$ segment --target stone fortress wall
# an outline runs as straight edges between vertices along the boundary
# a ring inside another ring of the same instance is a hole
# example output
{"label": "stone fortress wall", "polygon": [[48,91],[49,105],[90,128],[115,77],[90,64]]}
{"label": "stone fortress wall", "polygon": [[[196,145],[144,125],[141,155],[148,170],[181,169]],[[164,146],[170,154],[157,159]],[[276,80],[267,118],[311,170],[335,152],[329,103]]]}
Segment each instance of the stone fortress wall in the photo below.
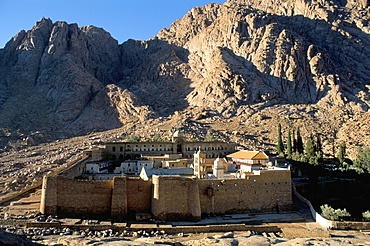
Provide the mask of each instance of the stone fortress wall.
{"label": "stone fortress wall", "polygon": [[79,217],[88,216],[103,218],[122,219],[129,218],[136,212],[147,212],[152,214],[154,218],[162,220],[187,220],[196,221],[200,220],[202,214],[216,214],[244,212],[255,212],[283,210],[289,209],[292,201],[290,170],[261,170],[259,175],[249,175],[244,179],[199,179],[176,176],[153,176],[152,180],[145,181],[136,177],[116,176],[113,181],[94,181],[76,180],[60,176],[44,176],[40,211],[44,214],[54,214]]}

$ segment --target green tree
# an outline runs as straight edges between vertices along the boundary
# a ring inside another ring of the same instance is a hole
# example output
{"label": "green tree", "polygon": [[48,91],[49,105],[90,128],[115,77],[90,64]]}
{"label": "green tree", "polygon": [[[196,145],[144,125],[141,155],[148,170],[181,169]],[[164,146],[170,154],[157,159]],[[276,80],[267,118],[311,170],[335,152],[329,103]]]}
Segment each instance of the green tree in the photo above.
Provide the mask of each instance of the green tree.
{"label": "green tree", "polygon": [[321,138],[319,134],[316,135],[315,151],[320,153],[321,156],[323,156],[322,143]]}
{"label": "green tree", "polygon": [[215,141],[216,140],[214,136],[214,135],[208,133],[205,138],[204,141],[209,142]]}
{"label": "green tree", "polygon": [[342,141],[339,147],[339,152],[337,157],[341,165],[343,165],[344,161],[345,163],[346,149],[346,143],[343,141]]}
{"label": "green tree", "polygon": [[368,148],[358,148],[357,153],[356,159],[354,162],[354,166],[357,170],[358,173],[370,173],[370,148],[366,147]]}
{"label": "green tree", "polygon": [[305,153],[304,152],[303,141],[300,133],[300,129],[298,125],[297,130],[296,146],[296,148],[297,152],[301,154]]}
{"label": "green tree", "polygon": [[292,143],[293,153],[297,152],[297,144],[295,132],[295,130],[293,127],[292,137],[293,135]]}
{"label": "green tree", "polygon": [[291,136],[291,132],[289,129],[288,133],[287,148],[287,157],[288,159],[292,159],[292,141]]}
{"label": "green tree", "polygon": [[309,138],[308,139],[306,143],[306,147],[305,149],[307,158],[310,164],[314,164],[314,160],[313,160],[316,155],[315,152],[315,144],[312,138],[311,137]]}
{"label": "green tree", "polygon": [[154,142],[158,142],[162,141],[162,139],[160,135],[161,134],[156,134],[153,136],[153,140]]}
{"label": "green tree", "polygon": [[329,204],[325,204],[321,206],[320,207],[322,211],[322,213],[321,215],[327,219],[331,220],[335,220],[337,221],[344,217],[349,217],[351,216],[349,212],[344,208],[343,210],[341,209],[335,209],[330,206],[327,205]]}
{"label": "green tree", "polygon": [[283,156],[284,156],[284,148],[282,140],[281,125],[279,122],[278,127],[278,137],[277,150],[278,155]]}
{"label": "green tree", "polygon": [[127,142],[140,142],[141,138],[141,137],[140,135],[136,135],[130,134],[132,135],[127,135],[125,139]]}

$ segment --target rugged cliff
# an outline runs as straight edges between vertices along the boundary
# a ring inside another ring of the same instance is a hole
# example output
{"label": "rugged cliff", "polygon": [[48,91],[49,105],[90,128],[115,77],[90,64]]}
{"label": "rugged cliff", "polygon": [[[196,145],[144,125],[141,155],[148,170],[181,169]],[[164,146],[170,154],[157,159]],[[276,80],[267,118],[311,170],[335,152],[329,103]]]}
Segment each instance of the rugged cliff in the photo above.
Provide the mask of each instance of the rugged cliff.
{"label": "rugged cliff", "polygon": [[[33,135],[42,141],[123,127],[124,133],[137,132],[149,137],[161,129],[182,128],[189,137],[202,137],[207,131],[224,130],[219,138],[238,141],[248,148],[272,146],[276,138],[276,132],[271,128],[281,121],[284,130],[297,125],[303,125],[303,134],[320,133],[324,139],[340,137],[345,140],[351,129],[350,124],[365,116],[370,106],[370,9],[368,0],[297,1],[289,0],[230,0],[223,4],[212,4],[191,9],[183,18],[176,21],[167,29],[161,30],[156,37],[146,41],[129,40],[120,45],[103,29],[91,26],[83,27],[43,18],[29,31],[22,31],[12,38],[0,52],[0,142],[3,146],[22,136]],[[354,135],[351,141],[352,147],[366,143]],[[358,132],[365,132],[365,139],[370,139],[366,126],[358,126]],[[237,140],[230,136],[231,131],[238,136]]]}

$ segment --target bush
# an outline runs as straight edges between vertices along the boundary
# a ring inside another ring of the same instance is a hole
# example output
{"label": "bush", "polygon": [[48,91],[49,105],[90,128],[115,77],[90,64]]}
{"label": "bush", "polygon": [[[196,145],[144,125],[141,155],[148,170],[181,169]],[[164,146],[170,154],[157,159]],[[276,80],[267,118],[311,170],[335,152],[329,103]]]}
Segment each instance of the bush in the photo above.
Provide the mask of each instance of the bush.
{"label": "bush", "polygon": [[141,136],[139,135],[127,135],[125,139],[126,139],[127,142],[140,142],[141,138]]}
{"label": "bush", "polygon": [[321,215],[327,219],[329,220],[333,220],[338,221],[344,217],[349,217],[351,216],[349,212],[344,208],[343,210],[341,209],[335,209],[328,205],[329,204],[325,204],[321,206],[320,207],[320,208],[322,211]]}
{"label": "bush", "polygon": [[211,134],[207,134],[204,140],[206,142],[210,142],[215,141],[215,137]]}
{"label": "bush", "polygon": [[367,221],[370,221],[370,211],[368,210],[362,213],[363,218]]}

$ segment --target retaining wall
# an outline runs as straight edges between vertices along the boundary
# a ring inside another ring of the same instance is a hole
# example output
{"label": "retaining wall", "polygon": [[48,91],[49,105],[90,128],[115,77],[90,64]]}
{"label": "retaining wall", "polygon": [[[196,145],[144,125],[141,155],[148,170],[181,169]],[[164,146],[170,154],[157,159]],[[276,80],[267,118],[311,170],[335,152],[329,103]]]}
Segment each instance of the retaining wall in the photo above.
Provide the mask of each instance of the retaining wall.
{"label": "retaining wall", "polygon": [[293,192],[300,200],[308,205],[312,216],[315,220],[318,223],[322,226],[328,229],[349,230],[370,230],[370,222],[340,221],[334,221],[328,220],[323,217],[318,213],[315,210],[312,205],[310,201],[305,198],[297,192],[295,187],[293,185]]}

